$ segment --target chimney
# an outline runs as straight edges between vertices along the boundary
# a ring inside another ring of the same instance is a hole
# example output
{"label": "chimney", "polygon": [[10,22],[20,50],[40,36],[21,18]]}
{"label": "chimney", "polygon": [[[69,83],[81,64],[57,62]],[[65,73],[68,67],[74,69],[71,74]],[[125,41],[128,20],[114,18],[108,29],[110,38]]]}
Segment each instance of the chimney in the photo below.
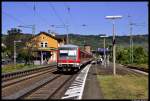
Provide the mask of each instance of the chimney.
{"label": "chimney", "polygon": [[86,44],[84,46],[84,50],[89,53],[91,53],[91,46]]}

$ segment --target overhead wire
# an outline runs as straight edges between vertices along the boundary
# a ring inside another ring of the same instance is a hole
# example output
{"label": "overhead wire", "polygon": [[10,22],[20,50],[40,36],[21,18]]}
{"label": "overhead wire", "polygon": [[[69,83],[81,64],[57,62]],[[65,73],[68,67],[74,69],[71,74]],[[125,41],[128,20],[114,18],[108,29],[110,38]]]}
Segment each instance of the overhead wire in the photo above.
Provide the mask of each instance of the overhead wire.
{"label": "overhead wire", "polygon": [[[67,14],[70,15],[70,7],[68,7],[64,2],[64,5],[67,10]],[[66,21],[66,25],[67,23],[68,27],[72,25],[69,25],[69,15],[67,20]]]}
{"label": "overhead wire", "polygon": [[[35,1],[32,7],[33,11],[34,15],[33,13],[34,17],[35,19],[37,14],[37,16],[44,24],[48,24],[49,26],[49,23],[46,23],[49,21],[45,20],[45,18],[38,13],[38,6],[37,8]],[[27,4],[25,4],[28,6],[31,6]],[[27,6],[27,8],[28,8],[28,7]],[[35,21],[34,22],[35,24]]]}
{"label": "overhead wire", "polygon": [[17,22],[25,24],[24,22],[14,16],[3,11],[2,12],[2,13],[9,17],[13,19]]}
{"label": "overhead wire", "polygon": [[69,15],[72,19],[72,14],[70,12],[71,9],[69,5],[65,3],[64,4],[64,5],[67,9]]}
{"label": "overhead wire", "polygon": [[[45,27],[45,25],[49,26],[49,24],[47,20],[48,19],[46,19],[42,16],[41,15],[40,13],[39,15],[39,9],[36,2],[35,1],[31,7],[33,11],[33,13],[34,19],[37,17],[40,21],[42,21],[43,24],[42,25],[44,24]],[[35,19],[34,22],[33,26],[34,25],[35,27]],[[25,4],[28,6],[30,5]],[[39,23],[38,22],[38,24],[39,24]],[[37,24],[36,23],[36,25],[37,25]]]}
{"label": "overhead wire", "polygon": [[73,21],[74,21],[73,18],[72,14],[71,13],[71,8],[68,4],[64,3],[63,3],[68,12],[69,15],[71,20],[69,21],[71,21],[70,24],[71,22],[70,27],[71,25],[75,28]]}
{"label": "overhead wire", "polygon": [[47,20],[46,21],[44,17],[39,14],[36,6],[34,2],[34,8],[33,6],[35,17],[37,14],[38,18],[39,16],[42,21],[43,22],[48,25],[49,25],[48,21]]}
{"label": "overhead wire", "polygon": [[68,3],[63,3],[65,7],[66,8],[67,8],[68,13],[70,17],[71,20],[72,18],[71,22],[71,26],[72,24],[73,28],[77,28],[74,26],[78,26],[87,27],[87,24],[75,25],[75,23],[73,23],[75,20],[72,15],[71,13],[71,9],[70,5],[66,4]]}
{"label": "overhead wire", "polygon": [[50,4],[50,6],[57,17],[61,23],[65,26],[66,26],[66,25],[60,16],[57,12],[55,8],[52,3],[48,3]]}

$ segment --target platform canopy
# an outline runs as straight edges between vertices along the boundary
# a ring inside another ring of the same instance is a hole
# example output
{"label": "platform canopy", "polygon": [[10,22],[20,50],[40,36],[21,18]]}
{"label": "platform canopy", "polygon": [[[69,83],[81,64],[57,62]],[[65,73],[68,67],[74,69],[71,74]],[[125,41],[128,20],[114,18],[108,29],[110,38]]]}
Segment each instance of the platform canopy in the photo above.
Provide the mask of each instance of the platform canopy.
{"label": "platform canopy", "polygon": [[100,55],[104,55],[104,50],[106,54],[110,54],[110,50],[107,48],[103,49],[105,48],[98,48],[97,51]]}
{"label": "platform canopy", "polygon": [[46,47],[42,48],[44,47],[40,48],[42,47],[36,49],[33,51],[57,51],[59,49],[56,48],[50,47]]}

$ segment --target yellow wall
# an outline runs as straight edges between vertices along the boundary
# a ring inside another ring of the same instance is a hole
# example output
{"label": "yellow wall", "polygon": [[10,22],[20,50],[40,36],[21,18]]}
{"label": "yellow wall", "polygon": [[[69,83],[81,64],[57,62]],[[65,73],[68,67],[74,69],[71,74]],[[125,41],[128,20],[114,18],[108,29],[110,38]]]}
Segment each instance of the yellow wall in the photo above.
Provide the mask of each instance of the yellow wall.
{"label": "yellow wall", "polygon": [[41,46],[41,42],[47,42],[48,44],[47,48],[48,47],[58,48],[58,41],[54,39],[53,38],[48,36],[44,34],[41,34],[37,36],[32,39],[33,40],[31,41],[36,40],[36,44],[37,48],[40,48]]}

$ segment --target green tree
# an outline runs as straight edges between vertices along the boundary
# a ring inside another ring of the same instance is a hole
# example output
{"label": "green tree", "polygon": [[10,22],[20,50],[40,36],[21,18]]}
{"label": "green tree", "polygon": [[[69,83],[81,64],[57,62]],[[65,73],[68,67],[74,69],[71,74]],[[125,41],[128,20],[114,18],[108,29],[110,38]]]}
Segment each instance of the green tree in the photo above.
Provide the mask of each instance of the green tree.
{"label": "green tree", "polygon": [[14,51],[14,40],[17,41],[17,40],[21,40],[21,42],[17,43],[16,46],[17,60],[21,61],[22,60],[27,60],[27,62],[29,57],[31,58],[33,56],[30,56],[30,52],[31,53],[33,52],[30,50],[26,52],[24,49],[25,45],[26,47],[26,41],[27,43],[32,36],[31,34],[24,34],[20,32],[22,32],[21,30],[16,28],[11,28],[13,29],[8,30],[8,34],[5,39],[6,40],[3,40],[5,43],[7,47],[5,50],[6,53],[7,51],[7,53],[9,57],[9,58],[13,59]]}
{"label": "green tree", "polygon": [[116,55],[116,61],[122,64],[128,64],[130,62],[129,59],[129,49],[127,48],[121,47],[117,47],[116,50],[117,50]]}
{"label": "green tree", "polygon": [[[147,64],[148,62],[148,54],[144,49],[142,46],[134,46],[133,49],[133,63],[140,64]],[[129,64],[130,62],[130,47],[125,47],[127,48],[121,47],[120,46],[116,48],[117,52],[116,53],[116,60],[118,63],[125,64]]]}
{"label": "green tree", "polygon": [[133,59],[134,63],[140,64],[143,63],[148,63],[148,54],[146,52],[143,47],[139,46],[135,47],[134,48],[134,55],[133,53],[134,61]]}
{"label": "green tree", "polygon": [[[7,45],[6,50],[10,51],[8,54],[9,58],[12,58],[13,60],[14,48],[14,40],[17,40],[15,41],[20,40],[21,40],[21,36],[22,36],[21,30],[16,28],[11,28],[13,29],[8,30],[8,35],[6,36],[5,43],[6,47]],[[17,47],[18,45],[19,47],[16,48],[20,48],[20,47],[19,44],[20,43],[17,43]]]}
{"label": "green tree", "polygon": [[33,60],[37,57],[37,51],[36,53],[37,49],[37,48],[39,40],[40,39],[33,39],[33,37],[32,37],[29,39],[24,40],[24,43],[22,44],[25,44],[24,47],[19,50],[20,51],[18,57],[18,59],[22,60],[21,59],[25,61],[25,65],[28,64],[33,64]]}

